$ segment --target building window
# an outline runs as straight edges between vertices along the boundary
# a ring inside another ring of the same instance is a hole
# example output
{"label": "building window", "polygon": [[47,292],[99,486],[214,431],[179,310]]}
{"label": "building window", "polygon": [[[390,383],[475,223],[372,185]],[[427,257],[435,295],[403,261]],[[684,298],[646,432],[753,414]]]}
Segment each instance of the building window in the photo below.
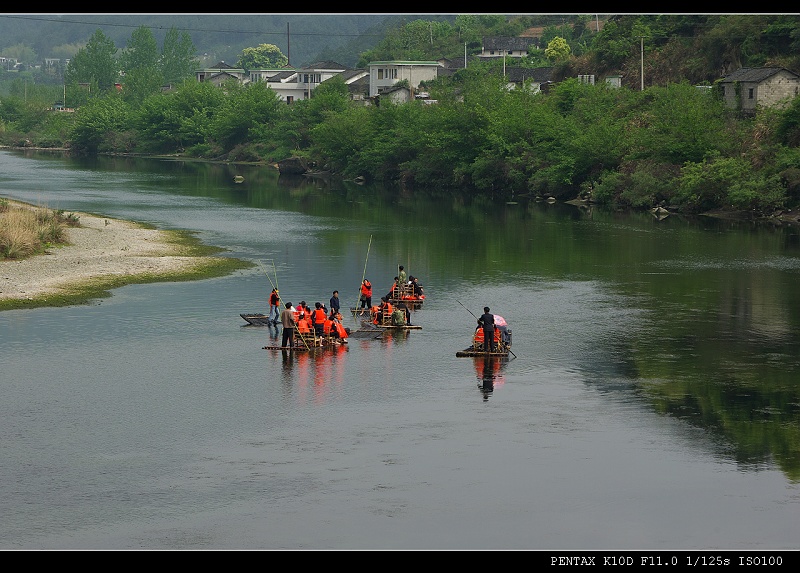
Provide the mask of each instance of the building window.
{"label": "building window", "polygon": [[380,68],[377,71],[377,79],[380,80],[384,79],[384,70]]}
{"label": "building window", "polygon": [[290,104],[292,104],[294,100],[294,96],[286,96],[286,101],[287,105]]}
{"label": "building window", "polygon": [[397,79],[398,75],[398,70],[395,68],[388,70],[389,74],[389,79]]}
{"label": "building window", "polygon": [[748,99],[751,99],[751,101],[754,97],[754,88],[749,88],[748,93]]}

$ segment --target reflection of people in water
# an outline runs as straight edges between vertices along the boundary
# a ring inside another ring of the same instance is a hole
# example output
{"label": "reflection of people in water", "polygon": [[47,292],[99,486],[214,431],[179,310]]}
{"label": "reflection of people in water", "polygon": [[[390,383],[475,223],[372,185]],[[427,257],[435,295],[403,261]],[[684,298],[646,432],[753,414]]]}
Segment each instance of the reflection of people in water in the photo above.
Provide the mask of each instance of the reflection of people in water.
{"label": "reflection of people in water", "polygon": [[483,368],[481,374],[481,383],[480,387],[483,393],[484,400],[488,400],[488,395],[493,392],[494,388],[495,372],[495,362],[493,358],[488,358],[483,361]]}
{"label": "reflection of people in water", "polygon": [[476,375],[478,382],[477,386],[482,393],[485,401],[489,395],[493,393],[495,389],[500,387],[505,383],[503,368],[506,359],[489,355],[489,356],[474,357],[474,364]]}

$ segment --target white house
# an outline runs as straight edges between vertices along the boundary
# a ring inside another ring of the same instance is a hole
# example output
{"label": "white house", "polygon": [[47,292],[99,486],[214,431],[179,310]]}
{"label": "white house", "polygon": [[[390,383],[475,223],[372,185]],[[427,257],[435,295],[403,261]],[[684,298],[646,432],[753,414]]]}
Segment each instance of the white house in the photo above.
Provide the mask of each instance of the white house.
{"label": "white house", "polygon": [[[323,82],[335,76],[345,74],[348,68],[335,62],[327,61],[317,63],[298,69],[268,70],[253,70],[250,74],[251,81],[266,81],[268,86],[278,94],[281,100],[289,104],[295,101],[312,98],[312,92]],[[363,77],[367,72],[362,70],[361,76],[357,74],[347,74],[347,79],[352,82],[359,77]]]}
{"label": "white house", "polygon": [[197,82],[209,81],[218,85],[227,79],[232,77],[237,79],[238,81],[246,83],[247,79],[245,70],[241,68],[234,68],[221,61],[212,67],[195,71]]}
{"label": "white house", "polygon": [[530,49],[535,49],[538,45],[538,38],[526,37],[484,37],[482,43],[482,47],[479,59],[507,57],[516,58],[522,58],[527,56]]}
{"label": "white house", "polygon": [[373,97],[385,90],[406,79],[410,88],[415,91],[421,82],[433,80],[438,77],[438,70],[442,65],[436,61],[376,61],[368,63],[370,83],[369,97]]}

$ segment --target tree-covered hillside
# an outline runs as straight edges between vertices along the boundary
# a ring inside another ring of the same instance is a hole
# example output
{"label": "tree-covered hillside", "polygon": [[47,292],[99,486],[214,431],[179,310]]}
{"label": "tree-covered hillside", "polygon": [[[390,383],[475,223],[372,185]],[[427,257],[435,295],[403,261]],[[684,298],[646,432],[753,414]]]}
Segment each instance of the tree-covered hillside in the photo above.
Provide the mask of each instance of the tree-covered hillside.
{"label": "tree-covered hillside", "polygon": [[358,55],[357,51],[340,51],[341,47],[358,39],[363,47],[370,47],[368,42],[377,43],[383,36],[380,24],[388,17],[384,14],[346,14],[314,15],[302,14],[174,14],[170,15],[150,14],[123,15],[119,14],[0,14],[0,55],[37,63],[46,58],[71,58],[98,28],[120,48],[125,48],[133,30],[141,26],[149,27],[160,45],[166,33],[172,27],[188,33],[197,49],[201,64],[212,65],[221,60],[233,64],[243,49],[265,43],[277,45],[284,54],[290,55],[290,63],[295,66],[313,63],[321,55],[329,54],[348,61],[339,61],[345,65],[354,65]]}
{"label": "tree-covered hillside", "polygon": [[[311,98],[287,104],[264,82],[242,84],[233,79],[221,86],[188,78],[165,91],[151,78],[187,74],[184,33],[170,28],[160,45],[152,29],[142,25],[128,32],[125,50],[114,60],[114,42],[98,28],[67,70],[68,85],[46,86],[16,80],[7,96],[0,96],[0,143],[13,146],[66,147],[75,153],[166,154],[214,160],[274,163],[290,157],[333,175],[397,184],[405,188],[501,201],[522,196],[568,200],[576,198],[626,208],[666,207],[691,212],[724,209],[763,214],[800,209],[800,96],[748,115],[726,108],[715,82],[740,67],[778,66],[797,72],[800,67],[800,15],[570,15],[461,15],[450,18],[401,17],[373,44],[359,54],[357,66],[378,60],[435,60],[468,56],[468,66],[447,70],[422,86],[436,105],[414,100],[399,104],[381,96],[369,105],[353,98],[340,76],[317,86]],[[514,36],[533,33],[540,46],[524,58],[476,59],[485,36]],[[554,82],[541,91],[528,84],[510,88],[506,72],[511,66],[552,68]],[[54,113],[51,102],[62,94],[78,104],[75,113]],[[601,80],[606,73],[624,76],[621,89]],[[593,85],[576,77],[594,73],[600,81]],[[114,77],[120,63],[126,74]]]}

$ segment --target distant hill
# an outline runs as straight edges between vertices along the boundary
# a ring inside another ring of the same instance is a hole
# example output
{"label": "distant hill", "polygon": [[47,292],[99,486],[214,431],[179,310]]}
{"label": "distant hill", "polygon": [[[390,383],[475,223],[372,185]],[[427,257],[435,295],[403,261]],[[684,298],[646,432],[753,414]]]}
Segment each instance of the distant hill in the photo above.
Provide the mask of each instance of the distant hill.
{"label": "distant hill", "polygon": [[0,56],[6,48],[20,44],[32,48],[38,60],[51,57],[64,57],[61,53],[82,46],[98,28],[120,49],[124,48],[134,30],[143,25],[151,29],[160,47],[167,30],[172,27],[189,33],[202,65],[212,65],[221,60],[234,65],[244,48],[264,43],[274,44],[289,57],[291,66],[300,66],[327,59],[332,59],[344,65],[354,66],[361,51],[371,48],[385,37],[386,26],[396,26],[401,22],[426,16],[377,14],[236,14],[225,15],[175,14],[170,15],[148,14],[123,15],[119,14],[0,14]]}

